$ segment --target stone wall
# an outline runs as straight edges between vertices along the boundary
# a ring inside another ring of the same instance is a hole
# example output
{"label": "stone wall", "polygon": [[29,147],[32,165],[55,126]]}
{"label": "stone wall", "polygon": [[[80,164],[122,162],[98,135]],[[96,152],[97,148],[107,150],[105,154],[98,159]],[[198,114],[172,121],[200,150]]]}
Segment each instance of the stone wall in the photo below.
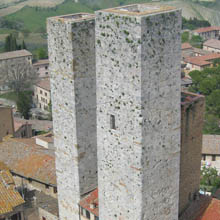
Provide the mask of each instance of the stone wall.
{"label": "stone wall", "polygon": [[197,194],[199,190],[200,178],[201,157],[202,143],[202,130],[203,126],[204,110],[205,104],[204,97],[197,95],[189,93],[185,93],[187,97],[187,95],[194,97],[195,99],[189,102],[182,103],[181,110],[181,150],[180,173],[180,190],[179,194],[180,198],[179,207],[179,212],[180,214],[189,206],[192,201],[196,199]]}
{"label": "stone wall", "polygon": [[9,134],[14,135],[14,126],[13,115],[11,107],[0,107],[0,141],[2,141],[2,138]]}
{"label": "stone wall", "polygon": [[96,12],[96,53],[97,87],[97,126],[99,193],[99,219],[142,220],[178,220],[179,167],[180,159],[180,79],[181,43],[180,39],[181,21],[181,14],[179,10],[143,5],[135,5],[118,9],[109,9]]}
{"label": "stone wall", "polygon": [[38,210],[39,215],[39,219],[42,220],[44,219],[49,220],[58,220],[59,218],[55,215],[51,213],[44,209],[40,208]]}
{"label": "stone wall", "polygon": [[73,15],[61,16],[48,19],[48,38],[50,71],[51,75],[51,91],[53,111],[54,145],[57,150],[56,155],[56,162],[60,219],[65,220],[74,220],[79,218],[78,202],[80,201],[81,196],[97,187],[97,167],[96,120],[96,93],[95,48],[95,22],[94,15],[88,14],[75,14]]}

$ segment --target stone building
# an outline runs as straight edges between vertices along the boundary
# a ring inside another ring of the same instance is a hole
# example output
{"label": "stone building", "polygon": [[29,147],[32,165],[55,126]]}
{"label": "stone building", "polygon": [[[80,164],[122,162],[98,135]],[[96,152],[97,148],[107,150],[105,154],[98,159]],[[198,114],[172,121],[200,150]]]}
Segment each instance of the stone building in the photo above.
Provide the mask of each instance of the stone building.
{"label": "stone building", "polygon": [[[32,64],[32,55],[29,51],[25,50],[19,50],[15,51],[2,53],[0,53],[0,68],[14,68],[15,65],[26,63],[30,63],[31,66]],[[9,89],[5,82],[5,80],[2,80],[0,77],[0,91],[3,90],[7,90]]]}
{"label": "stone building", "polygon": [[203,40],[214,39],[218,39],[219,41],[220,37],[220,26],[213,26],[209,27],[205,27],[199,28],[193,31],[193,34],[202,37]]}
{"label": "stone building", "polygon": [[79,218],[79,209],[78,204],[83,195],[89,192],[97,187],[97,168],[96,111],[96,82],[95,47],[95,15],[82,13],[80,14],[69,15],[54,17],[48,19],[48,36],[49,58],[50,66],[49,71],[51,75],[51,96],[52,96],[54,144],[56,149],[56,158],[57,180],[59,199],[59,209],[60,219],[70,219],[74,220]]}
{"label": "stone building", "polygon": [[0,106],[0,143],[2,140],[2,138],[10,134],[13,135],[14,135],[14,124],[12,108],[10,107]]}
{"label": "stone building", "polygon": [[48,78],[49,76],[49,60],[47,59],[42,59],[44,60],[39,60],[39,61],[33,64],[33,66],[38,74],[39,74],[39,78]]}
{"label": "stone building", "polygon": [[51,94],[50,79],[48,78],[46,78],[41,80],[35,85],[34,86],[34,95],[33,100],[37,107],[44,111],[48,111],[49,107],[49,103],[51,102]]}
{"label": "stone building", "polygon": [[181,96],[181,145],[180,175],[179,204],[179,214],[181,215],[190,205],[193,201],[197,199],[199,193],[200,185],[200,173],[201,161],[202,139],[202,133],[204,114],[205,104],[205,100],[203,96],[187,92],[183,92]]}
{"label": "stone building", "polygon": [[211,39],[206,41],[203,43],[203,50],[205,50],[216,53],[220,53],[220,40],[215,39]]}
{"label": "stone building", "polygon": [[203,139],[202,154],[202,165],[206,166],[210,166],[211,167],[216,168],[220,175],[220,135],[203,135]]}
{"label": "stone building", "polygon": [[[201,156],[201,140],[202,116],[204,108],[204,101],[203,97],[188,93],[180,97],[181,49],[181,11],[171,7],[140,4],[97,11],[95,15],[86,14],[77,14],[48,18],[48,38],[51,80],[51,94],[52,98],[56,155],[56,166],[60,219],[82,219],[149,220],[176,220],[198,194]],[[196,161],[188,161],[194,154]],[[187,129],[194,129],[189,135]],[[195,167],[189,171],[189,164]],[[182,181],[190,186],[183,185]]]}

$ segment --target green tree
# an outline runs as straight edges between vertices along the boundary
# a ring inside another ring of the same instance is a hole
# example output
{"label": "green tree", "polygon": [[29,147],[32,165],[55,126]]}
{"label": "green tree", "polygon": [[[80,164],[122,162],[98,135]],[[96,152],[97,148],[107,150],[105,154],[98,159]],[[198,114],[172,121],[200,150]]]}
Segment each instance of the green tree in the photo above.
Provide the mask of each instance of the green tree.
{"label": "green tree", "polygon": [[218,176],[218,172],[216,168],[209,167],[203,166],[201,170],[201,174],[200,187],[207,190],[207,191],[211,191],[213,192],[220,187],[220,177]]}
{"label": "green tree", "polygon": [[212,114],[206,114],[205,117],[204,126],[203,133],[206,134],[215,134],[220,135],[219,119],[219,118]]}
{"label": "green tree", "polygon": [[10,45],[10,36],[7,36],[5,40],[4,51],[6,52],[10,51],[11,46]]}
{"label": "green tree", "polygon": [[22,42],[21,49],[27,49],[26,46],[26,45],[24,41],[24,39]]}
{"label": "green tree", "polygon": [[37,59],[45,59],[49,56],[47,56],[47,52],[46,49],[42,48],[38,48],[40,49],[37,49],[36,53],[37,57]]}
{"label": "green tree", "polygon": [[190,41],[190,44],[194,47],[201,48],[202,47],[203,39],[198,35],[193,35]]}
{"label": "green tree", "polygon": [[52,106],[51,99],[48,105],[49,116],[49,120],[52,121]]}
{"label": "green tree", "polygon": [[17,103],[15,104],[17,104],[17,108],[18,110],[22,115],[25,119],[29,119],[29,115],[32,103],[32,97],[29,95],[23,92],[19,92],[18,97]]}
{"label": "green tree", "polygon": [[183,32],[181,36],[182,42],[182,43],[189,42],[189,33],[190,32],[187,31]]}

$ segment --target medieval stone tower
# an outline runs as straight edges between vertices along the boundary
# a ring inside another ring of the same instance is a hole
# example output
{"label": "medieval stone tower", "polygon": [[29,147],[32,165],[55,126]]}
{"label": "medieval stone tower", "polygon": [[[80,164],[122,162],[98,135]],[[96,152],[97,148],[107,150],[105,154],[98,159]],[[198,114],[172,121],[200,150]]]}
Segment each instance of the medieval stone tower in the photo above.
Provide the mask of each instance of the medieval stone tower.
{"label": "medieval stone tower", "polygon": [[145,4],[128,6],[98,11],[95,15],[83,14],[67,15],[48,19],[48,38],[51,78],[53,113],[56,154],[59,208],[61,220],[79,220],[79,214],[78,203],[82,195],[97,187],[97,160],[98,162],[99,213],[99,220],[178,220],[178,214],[180,162],[180,79],[181,41],[180,37],[181,25],[181,11],[170,7]]}
{"label": "medieval stone tower", "polygon": [[181,24],[181,12],[171,7],[157,6],[142,4],[128,6],[104,10],[96,12],[96,67],[97,89],[97,133],[98,155],[99,213],[100,220],[110,219],[121,220],[178,220],[180,145],[180,78],[181,42],[180,38]]}
{"label": "medieval stone tower", "polygon": [[60,219],[64,220],[79,220],[79,209],[78,204],[82,195],[94,189],[97,185],[97,164],[96,103],[96,92],[95,37],[95,22],[94,15],[88,14],[75,14],[65,16],[55,17],[48,19],[48,39],[50,63],[52,95],[53,111],[53,118],[56,152],[56,163],[58,192]]}

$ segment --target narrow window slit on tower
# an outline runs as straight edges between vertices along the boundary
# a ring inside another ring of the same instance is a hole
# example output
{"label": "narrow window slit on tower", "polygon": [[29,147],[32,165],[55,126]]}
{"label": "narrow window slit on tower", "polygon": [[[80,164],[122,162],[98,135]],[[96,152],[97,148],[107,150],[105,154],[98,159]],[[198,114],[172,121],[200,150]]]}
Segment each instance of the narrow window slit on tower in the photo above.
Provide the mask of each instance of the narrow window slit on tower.
{"label": "narrow window slit on tower", "polygon": [[115,116],[114,115],[110,115],[110,128],[116,130],[115,121]]}

